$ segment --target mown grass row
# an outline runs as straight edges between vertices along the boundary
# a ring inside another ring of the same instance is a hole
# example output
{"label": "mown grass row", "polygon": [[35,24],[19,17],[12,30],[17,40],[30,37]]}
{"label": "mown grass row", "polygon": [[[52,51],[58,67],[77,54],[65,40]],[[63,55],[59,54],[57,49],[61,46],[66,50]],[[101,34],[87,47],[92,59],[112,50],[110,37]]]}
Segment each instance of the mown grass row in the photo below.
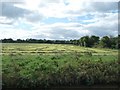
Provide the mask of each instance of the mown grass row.
{"label": "mown grass row", "polygon": [[119,84],[120,82],[118,78],[119,78],[119,73],[120,67],[118,63],[118,59],[117,55],[92,55],[92,53],[88,52],[83,55],[83,54],[76,52],[71,53],[61,54],[57,53],[53,55],[41,55],[43,54],[35,55],[30,55],[14,54],[12,53],[8,55],[4,55],[2,58],[3,68],[2,72],[3,76],[3,87],[19,87],[23,88],[38,87],[45,87],[64,86],[74,86],[87,85],[106,84]]}
{"label": "mown grass row", "polygon": [[13,43],[15,44],[11,43],[3,43],[2,52],[3,54],[16,53],[20,52],[21,53],[33,53],[31,54],[36,53],[55,53],[53,52],[58,53],[73,52],[89,52],[87,51],[94,53],[99,53],[97,54],[102,53],[112,54],[116,54],[119,52],[116,50],[109,49],[105,49],[99,48],[101,49],[97,48],[87,48],[74,45],[70,45],[54,44],[33,44],[23,43],[25,44],[21,43]]}

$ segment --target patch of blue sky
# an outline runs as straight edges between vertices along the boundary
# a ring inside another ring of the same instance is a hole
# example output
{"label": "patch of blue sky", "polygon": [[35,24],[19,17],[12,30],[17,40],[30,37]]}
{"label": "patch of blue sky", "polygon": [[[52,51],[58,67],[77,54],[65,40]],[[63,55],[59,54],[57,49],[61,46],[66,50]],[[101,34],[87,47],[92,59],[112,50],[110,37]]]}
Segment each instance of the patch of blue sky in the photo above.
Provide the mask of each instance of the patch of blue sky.
{"label": "patch of blue sky", "polygon": [[118,10],[114,10],[110,11],[110,13],[120,13],[120,11]]}
{"label": "patch of blue sky", "polygon": [[60,23],[64,23],[75,22],[83,24],[88,24],[93,23],[95,22],[87,22],[87,20],[91,20],[94,19],[94,15],[88,14],[87,15],[81,16],[76,17],[76,19],[71,21],[67,18],[56,18],[52,17],[45,19],[42,20],[42,22],[47,24]]}
{"label": "patch of blue sky", "polygon": [[64,3],[66,6],[70,4],[66,1],[64,1]]}
{"label": "patch of blue sky", "polygon": [[88,14],[83,16],[78,16],[77,19],[84,20],[89,20],[94,18],[94,15]]}
{"label": "patch of blue sky", "polygon": [[[84,16],[78,16],[76,20],[75,21],[82,24],[88,24],[93,23],[95,22],[90,22],[90,20],[93,20],[94,19],[94,15],[88,14]],[[88,21],[89,20],[89,23]]]}
{"label": "patch of blue sky", "polygon": [[78,23],[83,24],[89,24],[94,23],[96,22],[91,22],[83,21]]}
{"label": "patch of blue sky", "polygon": [[52,17],[48,18],[41,21],[47,24],[58,23],[69,23],[69,20],[66,18],[57,18]]}
{"label": "patch of blue sky", "polygon": [[16,25],[13,27],[25,30],[32,30],[32,25],[24,23],[25,22],[18,22],[20,23]]}

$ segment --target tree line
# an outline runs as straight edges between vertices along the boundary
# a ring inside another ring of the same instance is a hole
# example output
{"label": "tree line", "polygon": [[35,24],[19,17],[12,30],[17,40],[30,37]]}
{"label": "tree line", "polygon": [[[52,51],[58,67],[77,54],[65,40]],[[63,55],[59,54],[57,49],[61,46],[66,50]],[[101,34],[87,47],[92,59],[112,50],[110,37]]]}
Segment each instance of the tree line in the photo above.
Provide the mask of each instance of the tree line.
{"label": "tree line", "polygon": [[119,44],[120,40],[120,35],[116,36],[117,37],[108,36],[104,36],[100,38],[101,37],[93,35],[91,36],[84,36],[79,39],[69,40],[53,40],[39,39],[32,39],[32,38],[24,40],[23,38],[23,40],[21,39],[14,40],[11,38],[5,39],[1,39],[0,41],[3,43],[41,43],[56,44],[71,44],[87,47],[94,47],[109,48],[113,48],[117,49],[120,48],[120,42]]}

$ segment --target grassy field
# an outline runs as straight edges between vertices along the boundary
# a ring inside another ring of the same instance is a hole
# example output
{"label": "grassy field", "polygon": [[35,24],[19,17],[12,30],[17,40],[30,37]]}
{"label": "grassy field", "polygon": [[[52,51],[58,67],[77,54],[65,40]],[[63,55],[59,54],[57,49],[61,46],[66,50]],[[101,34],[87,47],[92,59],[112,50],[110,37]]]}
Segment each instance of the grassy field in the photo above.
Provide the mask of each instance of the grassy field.
{"label": "grassy field", "polygon": [[105,54],[103,55],[107,54],[106,55],[108,54],[111,55],[109,54],[113,55],[117,55],[118,51],[116,50],[107,49],[103,49],[99,48],[101,49],[91,48],[86,48],[78,46],[73,45],[69,45],[53,44],[32,44],[28,43],[30,44],[26,43],[21,44],[17,43],[19,44],[15,43],[11,43],[7,44],[3,44],[2,47],[2,51],[3,51],[2,53],[6,55],[7,54],[14,53],[29,54],[35,54],[40,53],[44,54],[43,53],[47,54],[50,53],[48,54],[53,53],[51,54],[58,53],[63,53],[74,52],[78,52],[82,53],[87,52],[92,52],[94,54],[100,54],[98,55],[103,54],[101,55]]}
{"label": "grassy field", "polygon": [[21,43],[6,43],[8,44],[3,43],[2,46],[2,67],[3,83],[3,87],[19,87],[24,88],[37,87],[41,87],[62,86],[75,86],[86,85],[107,84],[119,84],[120,82],[118,78],[120,67],[118,63],[118,50],[110,49],[92,48],[88,48],[77,46],[71,45],[51,44],[41,44]]}

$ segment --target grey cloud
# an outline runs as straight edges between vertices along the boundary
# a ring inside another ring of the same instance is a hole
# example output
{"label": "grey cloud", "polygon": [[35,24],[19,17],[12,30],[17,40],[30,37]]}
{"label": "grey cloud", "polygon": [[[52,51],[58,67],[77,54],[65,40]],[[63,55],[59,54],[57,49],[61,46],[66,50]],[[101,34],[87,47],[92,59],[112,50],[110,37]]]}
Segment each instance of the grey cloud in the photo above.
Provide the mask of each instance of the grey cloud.
{"label": "grey cloud", "polygon": [[69,14],[83,16],[89,13],[90,14],[97,13],[95,12],[102,13],[112,13],[114,11],[118,11],[118,2],[89,2],[82,6],[83,7],[82,11],[81,9],[77,10],[73,10],[75,11],[71,10],[64,12],[67,14]]}
{"label": "grey cloud", "polygon": [[116,32],[115,34],[116,31],[107,29],[106,30],[102,30],[102,28],[97,28],[97,27],[91,30],[91,32],[92,34],[97,35],[101,37],[107,35],[111,35],[115,36]]}
{"label": "grey cloud", "polygon": [[34,35],[29,36],[36,39],[46,39],[47,38],[46,35],[42,34],[38,34]]}
{"label": "grey cloud", "polygon": [[93,34],[96,35],[103,37],[101,36],[110,35],[116,36],[118,32],[117,25],[112,26],[114,27],[107,25],[109,26],[90,26],[86,28]]}
{"label": "grey cloud", "polygon": [[12,22],[0,22],[0,24],[11,25],[14,23]]}
{"label": "grey cloud", "polygon": [[34,12],[28,15],[25,15],[26,19],[30,22],[38,22],[44,18],[45,17],[41,14],[37,12]]}
{"label": "grey cloud", "polygon": [[114,10],[118,10],[118,2],[95,2],[90,4],[91,8],[90,9],[94,10],[92,11],[105,12],[109,12]]}
{"label": "grey cloud", "polygon": [[[47,34],[43,34],[43,33],[42,31],[39,35],[39,33],[33,36],[34,38],[41,39],[45,39],[43,38],[48,39],[56,39],[60,40],[64,39],[62,40],[67,39],[74,39],[82,37],[81,36],[79,32],[74,30],[69,30],[62,28],[60,28],[56,27],[58,28],[53,28],[47,32],[44,32]],[[49,36],[46,35],[49,34]]]}
{"label": "grey cloud", "polygon": [[61,28],[53,28],[51,32],[53,36],[51,37],[53,38],[57,37],[55,38],[60,37],[64,37],[64,39],[69,39],[76,38],[80,37],[79,32],[74,30],[70,30]]}
{"label": "grey cloud", "polygon": [[1,15],[6,17],[9,18],[15,18],[22,17],[26,14],[30,13],[30,11],[29,11],[25,9],[24,9],[14,6],[15,3],[13,2],[0,2],[0,5],[3,5],[1,6],[0,7],[2,7],[2,14]]}
{"label": "grey cloud", "polygon": [[42,1],[39,5],[39,7],[43,7],[48,5],[46,4],[55,3],[60,3],[60,0],[42,0]]}
{"label": "grey cloud", "polygon": [[26,0],[1,0],[0,2],[7,2],[18,3],[22,3]]}

